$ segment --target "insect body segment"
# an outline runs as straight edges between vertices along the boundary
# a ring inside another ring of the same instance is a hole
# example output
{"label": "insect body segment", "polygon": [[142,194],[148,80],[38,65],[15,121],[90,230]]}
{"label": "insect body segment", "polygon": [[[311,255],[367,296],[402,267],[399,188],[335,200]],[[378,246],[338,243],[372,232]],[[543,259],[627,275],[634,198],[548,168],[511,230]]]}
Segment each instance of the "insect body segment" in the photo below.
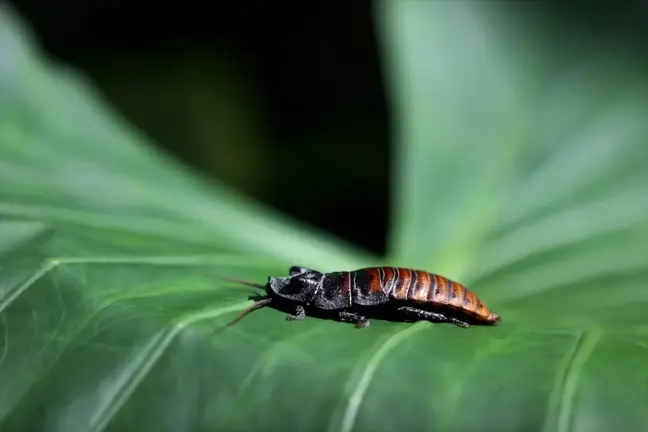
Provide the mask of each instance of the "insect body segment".
{"label": "insect body segment", "polygon": [[469,327],[468,321],[491,325],[500,321],[500,317],[494,313],[469,289],[458,283],[439,275],[423,271],[404,268],[388,267],[370,267],[351,271],[324,273],[302,267],[295,266],[290,268],[288,277],[269,277],[267,286],[257,285],[266,289],[268,297],[261,302],[276,298],[297,303],[294,315],[287,316],[289,320],[304,319],[308,307],[336,313],[340,320],[353,323],[359,328],[366,327],[370,324],[369,320],[357,311],[358,307],[367,310],[381,308],[388,309],[404,318],[437,322],[449,322],[461,327]]}
{"label": "insect body segment", "polygon": [[[353,292],[358,293],[353,303],[371,305],[392,302],[403,303],[399,310],[409,314],[413,314],[422,319],[427,319],[435,321],[450,321],[458,325],[467,327],[468,323],[453,317],[453,313],[459,313],[483,324],[493,324],[499,321],[500,317],[492,312],[474,293],[464,286],[442,276],[428,272],[403,268],[385,267],[366,268],[351,272],[354,283]],[[428,309],[437,309],[433,311]]]}

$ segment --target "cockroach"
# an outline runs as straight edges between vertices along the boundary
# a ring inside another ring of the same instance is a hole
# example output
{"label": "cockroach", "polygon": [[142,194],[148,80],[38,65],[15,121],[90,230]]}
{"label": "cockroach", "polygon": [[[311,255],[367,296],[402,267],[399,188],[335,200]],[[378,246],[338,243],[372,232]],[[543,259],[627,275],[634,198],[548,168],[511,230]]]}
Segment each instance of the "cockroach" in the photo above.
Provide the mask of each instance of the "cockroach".
{"label": "cockroach", "polygon": [[434,323],[449,322],[463,328],[470,327],[469,321],[478,324],[493,325],[502,320],[500,316],[494,313],[470,290],[461,284],[440,275],[419,270],[390,267],[371,267],[350,271],[324,273],[304,267],[293,266],[289,270],[289,277],[269,277],[266,285],[239,279],[225,278],[222,279],[264,289],[267,294],[243,312],[232,322],[224,327],[233,325],[253,310],[263,307],[275,301],[287,301],[294,304],[295,313],[286,317],[290,321],[306,318],[306,307],[336,313],[340,321],[352,323],[358,328],[370,326],[370,321],[364,314],[358,313],[357,309],[369,310],[387,306],[391,311],[416,320],[427,320]]}

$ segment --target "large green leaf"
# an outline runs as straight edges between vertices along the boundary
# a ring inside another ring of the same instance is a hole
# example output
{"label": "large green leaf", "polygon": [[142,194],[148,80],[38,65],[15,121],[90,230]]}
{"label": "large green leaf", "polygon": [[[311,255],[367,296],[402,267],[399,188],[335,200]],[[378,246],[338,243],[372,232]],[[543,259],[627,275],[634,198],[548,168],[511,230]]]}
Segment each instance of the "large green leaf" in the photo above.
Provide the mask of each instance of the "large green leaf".
{"label": "large green leaf", "polygon": [[[526,25],[511,25],[518,16],[488,2],[393,2],[384,2],[380,21],[398,122],[397,140],[403,145],[396,162],[395,226],[391,235],[392,259],[400,264],[433,269],[468,283],[503,317],[503,326],[485,336],[475,335],[474,340],[458,340],[453,334],[428,338],[433,345],[460,354],[449,369],[449,384],[438,386],[439,376],[422,367],[417,375],[431,374],[416,381],[444,394],[444,402],[431,403],[439,430],[597,430],[648,430],[648,292],[648,93],[645,84],[646,66],[629,63],[621,54],[603,50],[594,54],[567,47],[564,40],[544,33],[540,23],[523,20]],[[442,368],[453,360],[430,350],[432,367]],[[543,35],[541,42],[531,43],[528,34]],[[458,405],[477,412],[462,417]]]}
{"label": "large green leaf", "polygon": [[452,326],[374,321],[368,330],[313,318],[292,324],[275,310],[260,310],[224,333],[211,331],[249,304],[247,289],[216,281],[218,274],[264,281],[269,274],[284,274],[291,263],[326,269],[348,269],[378,262],[346,245],[266,211],[222,185],[209,184],[153,150],[142,137],[107,110],[80,76],[44,60],[8,8],[0,10],[0,409],[0,430],[386,430],[399,429],[455,431],[587,430],[648,430],[648,289],[648,229],[646,89],[634,71],[570,54],[571,63],[528,53],[541,53],[542,46],[526,45],[500,13],[475,3],[387,1],[378,12],[398,129],[395,214],[390,262],[443,273],[468,283],[504,318],[500,327],[460,329]]}
{"label": "large green leaf", "polygon": [[[35,219],[53,226],[71,226],[123,233],[191,243],[212,250],[234,249],[256,254],[267,254],[286,261],[305,260],[311,265],[347,265],[360,257],[360,252],[298,226],[251,203],[225,186],[202,182],[177,163],[156,152],[138,133],[102,106],[102,102],[77,73],[43,61],[29,44],[29,33],[13,23],[5,6],[0,27],[0,88],[2,96],[0,107],[1,172],[0,211],[6,216]],[[163,249],[153,248],[158,254]]]}

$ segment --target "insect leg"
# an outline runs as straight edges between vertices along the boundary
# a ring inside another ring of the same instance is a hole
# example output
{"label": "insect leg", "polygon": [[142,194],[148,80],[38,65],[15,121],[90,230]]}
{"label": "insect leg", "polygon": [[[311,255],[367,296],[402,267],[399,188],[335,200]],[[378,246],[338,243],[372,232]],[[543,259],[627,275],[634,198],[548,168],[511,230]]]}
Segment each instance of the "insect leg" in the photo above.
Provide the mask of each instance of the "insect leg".
{"label": "insect leg", "polygon": [[411,307],[402,307],[397,310],[407,313],[411,313],[416,315],[420,318],[428,320],[432,322],[450,322],[460,327],[466,328],[469,327],[469,324],[453,317],[449,317],[444,314],[440,313],[431,312]]}
{"label": "insect leg", "polygon": [[295,314],[293,315],[288,315],[286,316],[286,320],[292,321],[304,319],[306,316],[304,307],[302,305],[298,305],[295,309]]}
{"label": "insect leg", "polygon": [[347,322],[354,323],[356,328],[362,328],[370,326],[370,321],[365,317],[362,316],[355,313],[345,312],[340,312],[339,315],[340,320]]}
{"label": "insect leg", "polygon": [[470,327],[470,326],[467,322],[457,319],[453,317],[449,317],[448,320],[459,327],[466,328]]}
{"label": "insect leg", "polygon": [[449,321],[448,317],[444,314],[426,311],[424,310],[406,306],[407,307],[402,307],[398,308],[398,311],[406,313],[410,313],[415,315],[419,318],[424,319],[435,322],[445,322]]}

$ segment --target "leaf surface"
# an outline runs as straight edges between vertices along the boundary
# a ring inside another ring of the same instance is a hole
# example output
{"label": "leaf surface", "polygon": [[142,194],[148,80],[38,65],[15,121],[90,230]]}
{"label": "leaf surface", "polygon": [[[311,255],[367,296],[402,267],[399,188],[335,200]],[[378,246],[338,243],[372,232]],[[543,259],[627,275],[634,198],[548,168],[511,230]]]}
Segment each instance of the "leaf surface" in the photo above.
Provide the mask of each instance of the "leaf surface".
{"label": "leaf surface", "polygon": [[[579,51],[542,31],[541,23],[515,13],[528,12],[530,7],[513,9],[492,3],[382,1],[379,16],[401,151],[397,156],[394,219],[391,240],[392,262],[435,271],[466,283],[504,318],[501,327],[469,342],[448,334],[433,340],[435,346],[452,351],[460,345],[465,351],[445,361],[458,365],[445,385],[430,385],[453,402],[431,402],[431,407],[442,412],[437,430],[607,430],[648,428],[648,373],[648,344],[642,342],[648,328],[647,306],[648,246],[648,92],[641,73],[646,65],[631,64],[618,53]],[[442,354],[430,352],[430,364],[443,364]],[[426,369],[417,370],[417,385],[426,380]],[[459,415],[458,405],[471,410],[472,415]],[[532,40],[528,34],[542,34],[542,40]]]}
{"label": "leaf surface", "polygon": [[122,431],[127,430],[313,430],[568,431],[644,430],[648,428],[648,293],[646,289],[648,238],[646,89],[632,70],[588,63],[580,56],[567,65],[534,59],[522,38],[503,34],[505,16],[492,9],[456,2],[410,2],[386,1],[378,11],[398,128],[395,217],[389,263],[435,271],[466,282],[504,319],[500,326],[462,329],[453,326],[373,321],[368,330],[314,318],[288,323],[278,311],[263,308],[224,332],[213,332],[247,306],[252,289],[218,281],[219,276],[243,277],[263,283],[269,275],[283,275],[293,263],[331,271],[379,263],[376,258],[263,209],[223,185],[207,182],[158,152],[141,136],[105,107],[81,76],[43,59],[25,28],[5,5],[0,11],[0,347],[0,430]]}

